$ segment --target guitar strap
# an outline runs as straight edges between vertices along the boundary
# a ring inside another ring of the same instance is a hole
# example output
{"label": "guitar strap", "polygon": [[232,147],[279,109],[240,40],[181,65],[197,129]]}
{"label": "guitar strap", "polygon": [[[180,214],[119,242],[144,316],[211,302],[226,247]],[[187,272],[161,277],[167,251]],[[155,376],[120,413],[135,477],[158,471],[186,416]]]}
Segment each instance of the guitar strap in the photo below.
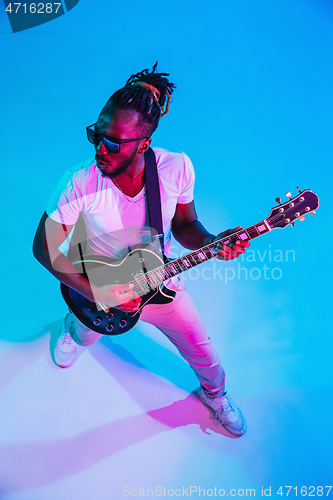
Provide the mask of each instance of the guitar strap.
{"label": "guitar strap", "polygon": [[159,181],[155,154],[150,147],[144,154],[145,161],[146,181],[146,195],[148,210],[149,222],[150,220],[151,233],[153,244],[158,238],[162,254],[164,254],[164,239],[162,219],[161,204]]}

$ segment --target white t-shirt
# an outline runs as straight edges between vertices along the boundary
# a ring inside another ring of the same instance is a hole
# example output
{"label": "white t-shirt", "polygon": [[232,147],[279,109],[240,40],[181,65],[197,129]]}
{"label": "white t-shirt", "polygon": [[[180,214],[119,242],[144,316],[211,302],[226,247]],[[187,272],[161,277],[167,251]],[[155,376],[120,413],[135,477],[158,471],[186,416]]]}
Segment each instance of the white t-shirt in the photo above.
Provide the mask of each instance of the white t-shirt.
{"label": "white t-shirt", "polygon": [[[48,216],[57,222],[69,225],[75,224],[81,212],[85,223],[87,235],[87,253],[103,255],[116,258],[120,258],[129,252],[132,247],[141,243],[151,243],[151,233],[146,205],[145,186],[133,199],[127,196],[117,188],[111,179],[103,177],[94,159],[90,159],[68,170],[63,176],[51,197],[46,209]],[[153,148],[156,158],[160,187],[165,248],[165,254],[170,258],[171,232],[171,222],[174,215],[177,203],[184,204],[193,201],[194,171],[191,160],[183,153],[172,153],[161,148]]]}

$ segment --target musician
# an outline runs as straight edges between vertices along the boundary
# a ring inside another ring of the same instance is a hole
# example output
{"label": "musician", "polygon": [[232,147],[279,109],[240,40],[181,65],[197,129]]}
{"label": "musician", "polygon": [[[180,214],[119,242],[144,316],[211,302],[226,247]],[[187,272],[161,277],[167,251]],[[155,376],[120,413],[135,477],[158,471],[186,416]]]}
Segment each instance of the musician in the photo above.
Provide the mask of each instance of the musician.
{"label": "musician", "polygon": [[[33,249],[36,259],[58,279],[90,300],[131,312],[139,308],[141,299],[130,284],[116,284],[97,287],[80,274],[59,248],[70,235],[81,214],[87,235],[86,253],[120,258],[137,244],[151,242],[151,234],[147,217],[145,190],[145,164],[144,155],[151,143],[151,137],[158,125],[160,118],[168,112],[170,101],[175,85],[169,81],[167,73],[157,73],[157,62],[151,72],[146,69],[130,77],[124,86],[112,95],[102,110],[95,125],[87,127],[88,138],[95,145],[95,157],[66,172],[52,196],[36,232]],[[246,422],[240,410],[225,392],[225,374],[217,353],[207,333],[205,326],[184,286],[183,280],[173,278],[164,283],[177,294],[174,301],[166,305],[148,304],[143,308],[141,319],[156,326],[176,347],[181,355],[190,365],[201,383],[196,395],[205,404],[211,408],[219,422],[233,435],[240,436],[246,431]],[[166,255],[170,257],[171,233],[182,246],[192,250],[203,247],[219,237],[233,233],[240,227],[216,235],[208,232],[198,220],[193,200],[194,172],[190,159],[184,153],[172,153],[160,148],[153,148],[156,158],[161,195],[162,215]],[[70,367],[77,358],[76,345],[88,346],[96,342],[101,335],[82,324],[72,313],[68,313],[55,342],[53,356],[55,363],[62,368]],[[217,244],[216,258],[223,260],[231,260],[241,255],[250,244],[245,241],[238,241],[232,246]]]}

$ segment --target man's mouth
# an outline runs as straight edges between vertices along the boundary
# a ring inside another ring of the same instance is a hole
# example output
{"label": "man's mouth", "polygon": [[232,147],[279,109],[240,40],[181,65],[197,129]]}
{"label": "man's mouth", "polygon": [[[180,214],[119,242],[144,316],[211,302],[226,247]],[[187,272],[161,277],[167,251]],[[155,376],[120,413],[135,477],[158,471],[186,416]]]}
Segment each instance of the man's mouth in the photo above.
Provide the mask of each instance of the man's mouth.
{"label": "man's mouth", "polygon": [[98,159],[97,158],[96,163],[97,167],[100,168],[108,164],[105,161]]}

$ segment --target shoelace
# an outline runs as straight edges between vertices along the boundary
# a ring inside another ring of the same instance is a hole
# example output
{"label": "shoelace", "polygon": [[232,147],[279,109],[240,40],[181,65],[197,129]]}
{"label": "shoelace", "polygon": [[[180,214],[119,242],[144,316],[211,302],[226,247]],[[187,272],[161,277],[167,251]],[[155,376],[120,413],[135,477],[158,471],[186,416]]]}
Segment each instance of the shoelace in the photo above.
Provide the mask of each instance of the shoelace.
{"label": "shoelace", "polygon": [[225,419],[228,413],[232,412],[230,411],[235,411],[228,397],[229,396],[225,396],[225,399],[227,403],[225,406],[221,405],[221,407],[216,411],[215,415],[217,419],[222,423],[220,424],[224,424]]}
{"label": "shoelace", "polygon": [[67,343],[65,344],[70,344],[74,343],[74,342],[72,338],[68,332],[64,332],[60,337],[59,339],[59,343],[62,344]]}

